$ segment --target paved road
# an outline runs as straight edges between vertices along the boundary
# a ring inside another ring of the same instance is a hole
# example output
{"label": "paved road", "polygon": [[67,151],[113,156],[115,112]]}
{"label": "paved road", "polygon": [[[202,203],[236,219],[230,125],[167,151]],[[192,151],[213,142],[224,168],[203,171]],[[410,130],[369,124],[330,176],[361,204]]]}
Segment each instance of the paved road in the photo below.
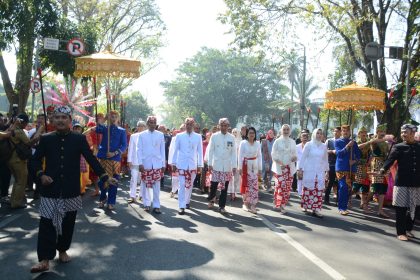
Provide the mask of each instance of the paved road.
{"label": "paved road", "polygon": [[[300,212],[297,195],[292,194],[291,206],[285,216],[271,210],[271,195],[261,191],[258,216],[242,210],[240,201],[231,202],[227,208],[230,213],[224,216],[213,210],[208,210],[205,196],[197,192],[193,193],[192,208],[184,217],[177,214],[177,200],[169,197],[169,187],[161,193],[162,215],[149,214],[142,209],[140,204],[128,205],[125,201],[128,197],[128,183],[124,181],[118,197],[116,210],[112,212],[96,208],[97,202],[87,194],[83,198],[85,207],[79,212],[72,246],[68,253],[74,258],[69,264],[52,263],[50,272],[31,275],[28,268],[37,261],[36,246],[38,219],[38,202],[33,202],[29,208],[12,212],[3,205],[0,209],[0,279],[198,279],[420,279],[420,239],[404,243],[395,239],[394,219],[384,220],[372,215],[364,215],[356,208],[349,217],[340,217],[334,207],[326,207],[323,212],[326,217],[319,219]],[[388,208],[388,213],[394,212]]]}

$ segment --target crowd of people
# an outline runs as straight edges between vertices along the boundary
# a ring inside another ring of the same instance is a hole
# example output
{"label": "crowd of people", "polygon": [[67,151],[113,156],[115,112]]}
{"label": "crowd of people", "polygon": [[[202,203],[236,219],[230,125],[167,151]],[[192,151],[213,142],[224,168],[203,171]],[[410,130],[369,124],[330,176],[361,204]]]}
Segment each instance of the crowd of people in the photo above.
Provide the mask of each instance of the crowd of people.
{"label": "crowd of people", "polygon": [[[370,206],[375,200],[378,204],[377,215],[383,218],[390,218],[383,209],[387,194],[393,193],[392,203],[396,210],[397,239],[405,241],[414,236],[412,231],[416,215],[420,210],[420,146],[416,126],[408,124],[401,127],[401,143],[395,145],[393,136],[386,134],[386,125],[377,125],[375,134],[370,136],[364,126],[358,130],[357,140],[353,140],[351,128],[347,125],[333,128],[334,137],[326,139],[324,130],[317,128],[311,133],[306,129],[302,130],[297,141],[291,137],[291,126],[283,124],[277,136],[274,129],[259,135],[253,126],[244,126],[239,129],[231,128],[228,118],[222,118],[212,129],[202,128],[191,118],[186,118],[180,128],[171,130],[158,124],[156,116],[149,116],[146,121],[139,120],[132,132],[128,126],[121,127],[118,111],[110,111],[107,116],[99,114],[84,126],[73,119],[71,109],[66,106],[48,106],[46,120],[41,112],[32,128],[29,123],[27,114],[19,114],[8,120],[0,116],[0,140],[2,153],[0,165],[1,202],[10,204],[12,210],[26,207],[25,189],[33,190],[33,199],[39,199],[40,220],[38,239],[38,264],[31,268],[32,273],[49,270],[49,263],[59,251],[59,260],[67,263],[70,259],[66,252],[70,247],[77,210],[83,206],[81,196],[85,193],[87,184],[94,186],[93,196],[98,196],[98,207],[111,211],[115,209],[121,176],[130,174],[130,189],[128,203],[139,203],[145,211],[161,215],[160,191],[166,179],[170,178],[170,198],[178,198],[179,215],[185,215],[185,211],[191,208],[192,189],[197,186],[207,197],[209,210],[216,206],[221,215],[227,213],[226,199],[234,200],[241,195],[243,209],[254,214],[258,211],[259,194],[262,190],[273,194],[273,210],[285,215],[292,189],[296,189],[302,211],[321,219],[323,204],[331,205],[331,192],[336,200],[339,213],[343,216],[347,216],[352,205],[352,195],[360,196],[360,208],[367,213],[372,211]],[[9,200],[9,189],[11,174],[14,180]]]}

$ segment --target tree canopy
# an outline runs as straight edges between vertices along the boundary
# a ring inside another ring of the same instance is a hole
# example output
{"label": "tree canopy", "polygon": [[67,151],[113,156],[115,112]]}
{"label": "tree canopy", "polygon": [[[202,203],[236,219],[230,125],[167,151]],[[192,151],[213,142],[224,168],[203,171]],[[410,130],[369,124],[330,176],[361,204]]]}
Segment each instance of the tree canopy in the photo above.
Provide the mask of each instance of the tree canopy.
{"label": "tree canopy", "polygon": [[277,66],[266,60],[261,61],[258,57],[249,56],[233,51],[222,51],[214,49],[203,48],[200,52],[182,64],[177,71],[177,77],[172,81],[166,81],[161,84],[165,89],[165,95],[167,102],[162,111],[167,114],[166,118],[171,126],[181,124],[185,117],[192,116],[203,125],[215,125],[220,117],[228,117],[233,128],[236,124],[239,117],[245,117],[250,121],[264,116],[269,117],[274,110],[267,107],[272,101],[284,98],[283,86],[280,84],[281,80],[277,70]]}
{"label": "tree canopy", "polygon": [[[293,24],[302,23],[313,26],[317,31],[323,33],[322,38],[330,38],[335,44],[346,46],[346,52],[342,52],[352,63],[354,67],[365,75],[367,84],[386,91],[388,90],[385,60],[371,61],[367,58],[364,52],[366,45],[371,42],[376,41],[382,46],[386,46],[391,24],[400,26],[401,28],[392,30],[394,36],[403,38],[400,44],[407,54],[409,48],[413,49],[411,58],[412,74],[412,82],[408,87],[418,85],[418,69],[420,61],[419,43],[420,25],[414,22],[420,13],[420,2],[416,0],[403,1],[399,0],[315,0],[224,0],[229,9],[221,18],[222,22],[232,25],[232,31],[235,35],[235,43],[241,48],[253,48],[258,47],[266,49],[268,44],[275,38],[282,38],[293,33]],[[403,113],[405,105],[405,84],[408,58],[404,57],[398,75],[398,82],[393,102],[389,102],[386,110],[384,119],[388,124],[388,132],[398,133],[400,121],[404,121]],[[377,112],[378,118],[382,118],[382,112]]]}

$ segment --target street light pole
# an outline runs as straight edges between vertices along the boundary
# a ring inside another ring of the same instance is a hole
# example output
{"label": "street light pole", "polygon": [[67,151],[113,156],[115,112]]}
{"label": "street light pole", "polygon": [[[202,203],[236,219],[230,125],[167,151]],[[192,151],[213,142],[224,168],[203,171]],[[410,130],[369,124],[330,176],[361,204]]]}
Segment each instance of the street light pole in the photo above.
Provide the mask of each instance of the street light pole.
{"label": "street light pole", "polygon": [[301,98],[300,103],[301,110],[300,111],[300,123],[301,129],[303,129],[304,123],[304,115],[306,107],[305,106],[305,100],[306,82],[306,49],[305,45],[301,44],[303,46],[304,50],[303,72],[302,83],[301,95],[300,98]]}

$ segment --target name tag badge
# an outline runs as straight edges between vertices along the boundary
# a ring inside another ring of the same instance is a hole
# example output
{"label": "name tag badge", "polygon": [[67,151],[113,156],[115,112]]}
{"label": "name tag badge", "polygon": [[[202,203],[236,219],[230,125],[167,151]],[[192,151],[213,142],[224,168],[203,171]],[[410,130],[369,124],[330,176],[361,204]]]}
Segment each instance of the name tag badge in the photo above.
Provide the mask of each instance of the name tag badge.
{"label": "name tag badge", "polygon": [[230,148],[234,147],[233,146],[233,142],[232,141],[228,141],[227,143],[227,147]]}

